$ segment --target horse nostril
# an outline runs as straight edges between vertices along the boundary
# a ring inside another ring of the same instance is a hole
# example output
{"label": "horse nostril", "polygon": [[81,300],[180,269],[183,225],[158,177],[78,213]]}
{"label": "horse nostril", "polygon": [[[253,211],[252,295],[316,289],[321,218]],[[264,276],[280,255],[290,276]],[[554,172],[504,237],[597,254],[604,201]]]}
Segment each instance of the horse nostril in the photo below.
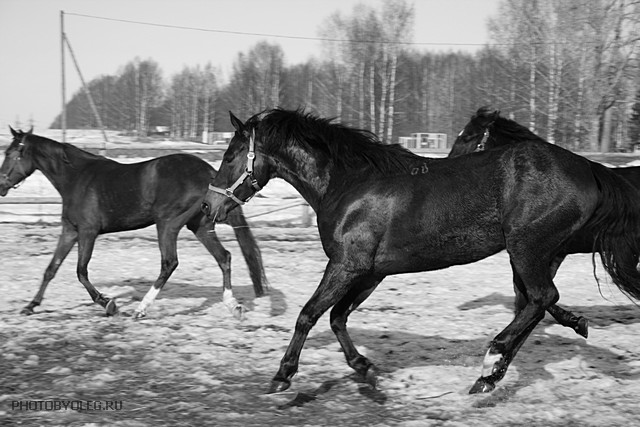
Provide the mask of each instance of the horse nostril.
{"label": "horse nostril", "polygon": [[206,215],[209,216],[210,211],[210,207],[207,202],[202,202],[201,207],[202,212]]}

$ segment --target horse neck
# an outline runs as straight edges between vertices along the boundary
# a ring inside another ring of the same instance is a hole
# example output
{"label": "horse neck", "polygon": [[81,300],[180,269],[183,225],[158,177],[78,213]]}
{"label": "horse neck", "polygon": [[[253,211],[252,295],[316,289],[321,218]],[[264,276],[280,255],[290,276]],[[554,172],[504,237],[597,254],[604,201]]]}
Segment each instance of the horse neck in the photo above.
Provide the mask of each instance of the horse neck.
{"label": "horse neck", "polygon": [[276,176],[283,179],[293,186],[309,204],[316,211],[325,195],[332,175],[333,169],[331,162],[328,159],[311,152],[299,146],[288,147],[284,152],[267,155],[276,169]]}
{"label": "horse neck", "polygon": [[40,170],[63,197],[70,183],[75,182],[79,173],[83,170],[85,165],[88,161],[77,156],[65,149],[63,144],[53,141],[39,141],[32,145],[32,158],[36,169]]}
{"label": "horse neck", "polygon": [[487,147],[488,149],[501,147],[507,145],[511,145],[518,142],[514,139],[506,135],[500,134],[499,135],[491,139],[487,142]]}

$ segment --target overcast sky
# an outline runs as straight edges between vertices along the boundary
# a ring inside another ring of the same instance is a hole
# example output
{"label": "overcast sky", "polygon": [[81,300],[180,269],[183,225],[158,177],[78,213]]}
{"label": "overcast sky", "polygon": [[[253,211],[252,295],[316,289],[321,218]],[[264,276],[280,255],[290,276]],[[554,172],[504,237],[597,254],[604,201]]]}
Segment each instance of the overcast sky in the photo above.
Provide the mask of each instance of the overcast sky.
{"label": "overcast sky", "polygon": [[[0,134],[8,133],[7,125],[16,125],[17,120],[25,129],[31,120],[37,129],[47,128],[61,110],[60,11],[65,11],[65,31],[87,82],[101,75],[112,75],[136,57],[156,60],[166,79],[186,66],[206,65],[209,61],[227,76],[239,52],[246,52],[263,39],[283,47],[286,65],[303,62],[320,53],[319,41],[256,35],[264,34],[317,39],[319,27],[328,16],[338,10],[349,16],[355,4],[364,3],[379,8],[382,0],[0,0],[0,53],[3,59],[0,69]],[[414,0],[415,12],[414,42],[416,50],[460,50],[472,52],[488,41],[487,18],[496,13],[499,0]],[[68,53],[66,59],[66,91],[67,101],[80,89],[81,84]],[[199,29],[193,30],[120,22],[129,21]],[[89,15],[106,19],[97,19],[79,15]],[[226,31],[253,34],[231,34]]]}

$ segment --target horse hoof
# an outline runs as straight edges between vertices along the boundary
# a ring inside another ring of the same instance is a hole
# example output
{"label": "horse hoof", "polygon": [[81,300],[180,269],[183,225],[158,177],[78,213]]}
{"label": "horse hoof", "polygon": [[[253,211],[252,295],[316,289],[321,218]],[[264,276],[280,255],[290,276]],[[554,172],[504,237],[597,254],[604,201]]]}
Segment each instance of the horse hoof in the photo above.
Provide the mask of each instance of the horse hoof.
{"label": "horse hoof", "polygon": [[483,377],[480,377],[472,387],[469,391],[469,394],[486,393],[493,391],[495,388],[495,384]]}
{"label": "horse hoof", "polygon": [[142,318],[146,317],[146,313],[144,312],[135,311],[133,317],[135,320],[142,319]]}
{"label": "horse hoof", "polygon": [[268,389],[267,394],[271,394],[284,391],[288,389],[291,385],[290,381],[286,380],[273,380],[271,383],[269,390]]}
{"label": "horse hoof", "polygon": [[29,316],[35,314],[34,310],[33,309],[29,307],[24,307],[20,312],[20,314]]}
{"label": "horse hoof", "polygon": [[113,316],[117,314],[118,313],[118,309],[114,298],[111,299],[109,299],[105,307],[106,315],[107,316]]}
{"label": "horse hoof", "polygon": [[574,329],[576,333],[585,338],[585,339],[588,338],[588,326],[589,322],[587,318],[584,317],[580,317],[576,326]]}
{"label": "horse hoof", "polygon": [[247,311],[245,307],[243,305],[239,304],[232,310],[233,317],[237,319],[238,320],[243,320],[245,312]]}
{"label": "horse hoof", "polygon": [[367,371],[364,377],[365,383],[369,385],[373,390],[377,390],[378,380],[378,372],[377,368],[373,365],[371,365],[367,370]]}

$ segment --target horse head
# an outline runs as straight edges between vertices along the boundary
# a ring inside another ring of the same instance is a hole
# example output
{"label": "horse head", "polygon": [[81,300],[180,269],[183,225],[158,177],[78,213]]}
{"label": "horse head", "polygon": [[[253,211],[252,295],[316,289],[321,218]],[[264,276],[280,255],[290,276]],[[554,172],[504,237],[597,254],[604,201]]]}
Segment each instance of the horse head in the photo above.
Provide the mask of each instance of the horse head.
{"label": "horse head", "polygon": [[249,201],[269,181],[270,177],[268,162],[262,150],[262,143],[257,136],[256,128],[260,122],[256,115],[243,124],[234,114],[230,112],[230,120],[235,129],[235,133],[223,157],[223,161],[219,170],[204,198],[202,205],[203,212],[214,221],[224,221],[231,210]]}
{"label": "horse head", "polygon": [[29,176],[34,172],[35,167],[27,152],[28,138],[33,132],[33,127],[27,132],[17,131],[9,127],[13,137],[13,141],[8,147],[5,152],[5,157],[0,169],[0,196],[5,196],[8,192],[10,188],[16,188]]}
{"label": "horse head", "polygon": [[481,107],[458,135],[453,145],[448,157],[453,157],[478,151],[483,151],[485,148],[490,136],[490,129],[493,125],[500,117],[500,113],[497,109],[492,111],[489,107]]}

